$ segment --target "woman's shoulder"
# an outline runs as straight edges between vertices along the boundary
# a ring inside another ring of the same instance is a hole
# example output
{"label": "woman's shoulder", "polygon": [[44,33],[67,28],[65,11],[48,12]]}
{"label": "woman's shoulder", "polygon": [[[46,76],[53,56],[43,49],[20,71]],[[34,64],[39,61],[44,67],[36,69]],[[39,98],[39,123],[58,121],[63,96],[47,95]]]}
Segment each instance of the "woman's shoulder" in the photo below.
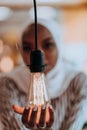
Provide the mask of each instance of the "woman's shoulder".
{"label": "woman's shoulder", "polygon": [[[78,89],[83,88],[87,86],[87,75],[82,72],[78,72],[76,76],[72,79],[71,84],[73,87],[77,87],[75,88]],[[74,85],[72,85],[72,84],[73,84]]]}
{"label": "woman's shoulder", "polygon": [[69,80],[68,88],[66,89],[70,89],[70,85],[73,89],[78,90],[78,89],[81,90],[86,87],[87,87],[87,75],[84,73],[83,73],[82,69],[78,67],[78,68],[67,62],[66,61],[65,68],[65,79]]}
{"label": "woman's shoulder", "polygon": [[20,66],[16,67],[13,71],[8,74],[1,74],[0,76],[0,80],[1,84],[4,80],[4,82],[8,82],[9,85],[11,81],[15,83],[16,85],[17,83],[17,88],[22,91],[26,93],[27,91],[27,87],[29,83],[27,82],[29,82],[28,77],[29,79],[29,71],[27,67],[25,66]]}
{"label": "woman's shoulder", "polygon": [[78,72],[73,78],[70,82],[70,83],[66,92],[69,91],[69,93],[77,94],[75,95],[77,96],[79,94],[86,96],[87,96],[87,75],[82,72]]}
{"label": "woman's shoulder", "polygon": [[[17,95],[15,96],[19,95],[25,95],[25,93],[19,89],[17,82],[14,81],[11,77],[7,76],[3,75],[5,76],[0,76],[0,95],[1,97],[0,99],[1,99],[7,96],[8,97],[10,98],[14,96],[12,95]],[[2,96],[1,95],[5,95],[3,96]],[[15,98],[16,98],[17,97],[15,97]]]}
{"label": "woman's shoulder", "polygon": [[22,90],[21,92],[18,88],[18,84],[10,77],[5,75],[1,76],[0,77],[0,126],[2,126],[3,128],[0,127],[0,130],[3,129],[7,129],[8,130],[13,129],[13,128],[18,130],[19,129],[20,129],[22,124],[21,123],[20,119],[18,118],[17,117],[15,113],[13,112],[12,105],[16,103],[17,104],[21,105],[25,105],[25,95],[26,97],[25,92],[24,94]]}

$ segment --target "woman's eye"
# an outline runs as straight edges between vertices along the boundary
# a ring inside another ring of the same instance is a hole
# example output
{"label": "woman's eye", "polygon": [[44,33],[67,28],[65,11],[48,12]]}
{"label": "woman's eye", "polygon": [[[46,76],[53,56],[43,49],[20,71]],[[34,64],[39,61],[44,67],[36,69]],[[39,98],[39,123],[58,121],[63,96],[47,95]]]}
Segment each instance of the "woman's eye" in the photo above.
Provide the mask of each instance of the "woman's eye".
{"label": "woman's eye", "polygon": [[49,42],[45,43],[44,43],[43,47],[45,48],[43,49],[50,49],[55,45],[53,43]]}
{"label": "woman's eye", "polygon": [[32,49],[28,46],[23,46],[23,51],[26,52],[30,52],[31,50]]}
{"label": "woman's eye", "polygon": [[22,50],[25,52],[29,52],[33,49],[30,47],[32,47],[30,43],[25,41],[23,41],[22,46]]}

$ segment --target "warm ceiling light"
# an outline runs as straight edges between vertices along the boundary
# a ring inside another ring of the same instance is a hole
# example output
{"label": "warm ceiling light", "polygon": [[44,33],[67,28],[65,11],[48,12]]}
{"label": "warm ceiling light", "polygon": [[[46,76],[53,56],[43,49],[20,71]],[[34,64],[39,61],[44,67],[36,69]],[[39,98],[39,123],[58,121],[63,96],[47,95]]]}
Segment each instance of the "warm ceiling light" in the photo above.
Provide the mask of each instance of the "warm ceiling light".
{"label": "warm ceiling light", "polygon": [[11,9],[10,9],[6,7],[0,7],[0,21],[3,21],[10,17],[12,13]]}
{"label": "warm ceiling light", "polygon": [[4,56],[5,57],[2,57],[0,64],[0,68],[2,73],[3,72],[7,73],[11,71],[12,71],[12,70],[14,66],[13,60],[8,56]]}

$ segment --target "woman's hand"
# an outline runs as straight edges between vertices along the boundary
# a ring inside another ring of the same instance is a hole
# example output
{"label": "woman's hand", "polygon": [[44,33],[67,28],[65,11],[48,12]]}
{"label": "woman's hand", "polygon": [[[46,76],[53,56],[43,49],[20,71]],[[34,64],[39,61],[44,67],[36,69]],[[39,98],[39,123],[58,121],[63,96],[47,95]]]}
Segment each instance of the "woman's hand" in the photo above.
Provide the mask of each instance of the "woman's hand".
{"label": "woman's hand", "polygon": [[43,106],[34,106],[32,105],[28,108],[20,107],[16,105],[13,105],[13,108],[15,112],[22,115],[22,121],[26,128],[28,128],[36,130],[38,129],[43,130],[41,129],[46,130],[50,130],[53,124],[54,120],[54,112],[51,105],[47,106],[41,105]]}

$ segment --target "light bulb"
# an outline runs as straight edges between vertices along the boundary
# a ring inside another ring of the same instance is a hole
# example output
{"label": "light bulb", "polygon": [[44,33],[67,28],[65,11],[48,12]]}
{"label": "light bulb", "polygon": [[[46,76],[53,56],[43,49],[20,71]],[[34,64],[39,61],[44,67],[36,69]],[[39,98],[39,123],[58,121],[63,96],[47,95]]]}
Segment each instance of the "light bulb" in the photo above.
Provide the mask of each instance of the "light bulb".
{"label": "light bulb", "polygon": [[23,113],[22,120],[23,124],[28,128],[33,129],[46,129],[51,128],[54,121],[54,112],[52,106],[50,105],[50,101],[48,96],[47,85],[44,73],[43,72],[44,69],[43,64],[43,54],[42,52],[38,50],[39,51],[33,51],[35,52],[31,53],[30,59],[31,63],[30,68],[31,72],[30,77],[30,83],[27,98],[27,103],[25,109]]}
{"label": "light bulb", "polygon": [[28,99],[28,103],[27,106],[28,104],[27,108],[29,105],[43,105],[48,103],[49,101],[47,92],[46,87],[46,82],[45,78],[44,73],[40,72],[42,73],[38,72],[36,73],[31,73],[30,80],[29,94],[27,95],[29,96]]}

